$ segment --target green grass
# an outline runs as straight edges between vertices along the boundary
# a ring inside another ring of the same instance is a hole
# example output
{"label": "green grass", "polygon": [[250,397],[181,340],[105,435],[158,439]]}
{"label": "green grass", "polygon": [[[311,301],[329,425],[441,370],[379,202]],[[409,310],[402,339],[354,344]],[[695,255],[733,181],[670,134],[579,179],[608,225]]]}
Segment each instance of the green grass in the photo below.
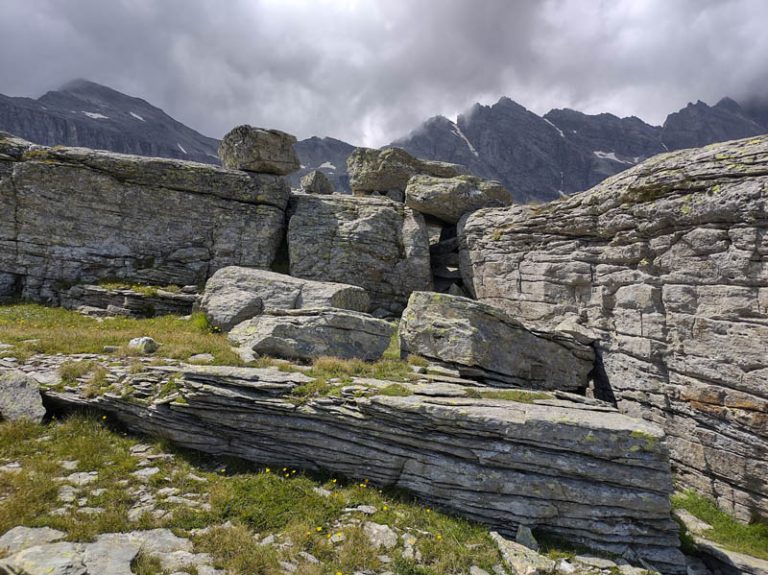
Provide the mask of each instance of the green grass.
{"label": "green grass", "polygon": [[714,502],[703,496],[689,490],[672,497],[673,506],[687,511],[699,519],[711,525],[712,529],[702,534],[706,538],[727,548],[737,552],[768,560],[768,524],[762,523],[755,523],[746,525],[738,522],[716,506]]}
{"label": "green grass", "polygon": [[143,336],[152,337],[161,344],[160,353],[163,357],[184,360],[195,354],[210,353],[215,357],[214,365],[242,365],[242,361],[231,349],[225,335],[212,332],[203,314],[195,314],[188,320],[172,316],[143,319],[136,319],[119,317],[103,321],[84,316],[76,312],[34,304],[23,303],[0,306],[0,331],[2,342],[14,345],[8,354],[24,360],[37,353],[54,354],[103,353],[105,345],[118,347],[117,355],[127,356],[132,354],[125,347],[131,339]]}
{"label": "green grass", "polygon": [[552,395],[547,393],[522,390],[480,390],[469,388],[465,391],[468,397],[498,400],[511,401],[521,403],[532,403],[537,400],[552,399]]}
{"label": "green grass", "polygon": [[[143,483],[131,473],[139,469],[139,458],[129,450],[140,441],[110,428],[110,420],[94,415],[77,415],[47,424],[0,422],[0,463],[16,461],[22,464],[20,472],[0,474],[0,534],[17,525],[48,526],[65,531],[70,541],[90,541],[101,533],[165,527],[193,540],[197,552],[211,553],[216,567],[234,575],[283,573],[279,561],[297,561],[298,552],[305,551],[319,559],[319,566],[300,561],[298,573],[305,575],[350,574],[356,571],[393,569],[396,573],[466,573],[473,564],[490,571],[501,559],[485,527],[427,508],[399,492],[377,489],[363,477],[355,480],[325,476],[310,476],[289,467],[257,467],[239,460],[226,460],[173,449],[162,441],[143,440],[157,452],[173,453],[173,459],[152,461],[161,470],[145,484],[152,491],[171,486],[210,505],[207,510],[169,504],[157,497],[160,506],[174,514],[160,519],[147,514],[135,521],[128,520],[128,510],[138,501],[134,489]],[[388,552],[394,563],[386,567],[377,557],[386,551],[373,549],[357,520],[387,524],[401,534],[411,533],[423,558],[418,565],[402,558],[402,545]],[[104,512],[91,516],[72,511],[59,516],[50,513],[62,504],[57,499],[61,478],[73,472],[96,471],[99,478],[92,484],[80,488],[79,496],[88,496],[88,506],[104,507]],[[160,572],[151,557],[140,557],[133,566],[135,574]],[[368,504],[377,509],[372,516],[342,510]],[[281,546],[262,546],[257,543],[268,535],[276,535]],[[213,527],[206,535],[190,536],[189,529]],[[63,469],[61,461],[78,461],[73,471]],[[342,541],[333,541],[330,537],[340,534]],[[318,487],[327,490],[327,496],[317,492]],[[189,474],[205,479],[196,482]],[[94,496],[94,489],[105,490]]]}

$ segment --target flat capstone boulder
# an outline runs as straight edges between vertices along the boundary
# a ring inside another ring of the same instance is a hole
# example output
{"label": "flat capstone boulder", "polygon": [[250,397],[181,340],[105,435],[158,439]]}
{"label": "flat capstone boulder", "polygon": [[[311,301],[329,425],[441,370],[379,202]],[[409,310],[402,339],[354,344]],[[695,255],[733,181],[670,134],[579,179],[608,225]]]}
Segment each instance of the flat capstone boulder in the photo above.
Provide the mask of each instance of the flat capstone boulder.
{"label": "flat capstone boulder", "polygon": [[44,417],[46,412],[40,393],[38,384],[33,378],[18,370],[8,370],[0,373],[0,421],[16,421],[25,420],[40,422]]}
{"label": "flat capstone boulder", "polygon": [[251,172],[281,175],[287,175],[299,169],[300,163],[293,147],[296,140],[294,136],[278,130],[257,128],[247,125],[242,125],[235,128],[226,134],[219,147],[218,154],[224,167]]}
{"label": "flat capstone boulder", "polygon": [[586,387],[594,364],[594,352],[591,347],[577,342],[574,338],[565,334],[531,331],[501,309],[463,297],[427,292],[413,292],[398,328],[402,354],[414,354],[449,364],[457,368],[462,375],[480,378],[491,384],[506,387],[522,387],[530,389],[575,391]]}
{"label": "flat capstone boulder", "polygon": [[235,326],[229,334],[229,341],[239,348],[240,355],[246,362],[259,355],[274,356],[288,359],[309,360],[323,356],[371,361],[379,360],[387,348],[395,329],[392,324],[360,312],[330,308],[317,309],[274,310],[253,318]]}
{"label": "flat capstone boulder", "polygon": [[201,303],[201,308],[212,325],[226,332],[239,323],[258,315],[264,311],[309,308],[338,308],[367,313],[370,301],[366,290],[361,287],[338,283],[307,280],[264,270],[234,266],[230,266],[217,271],[207,282]]}
{"label": "flat capstone boulder", "polygon": [[513,203],[512,194],[496,181],[485,180],[475,176],[467,175],[461,175],[450,178],[442,178],[425,175],[416,175],[409,179],[405,192],[405,202],[407,206],[421,213],[430,215],[450,224],[455,224],[466,213],[472,212],[482,208],[507,206]]}

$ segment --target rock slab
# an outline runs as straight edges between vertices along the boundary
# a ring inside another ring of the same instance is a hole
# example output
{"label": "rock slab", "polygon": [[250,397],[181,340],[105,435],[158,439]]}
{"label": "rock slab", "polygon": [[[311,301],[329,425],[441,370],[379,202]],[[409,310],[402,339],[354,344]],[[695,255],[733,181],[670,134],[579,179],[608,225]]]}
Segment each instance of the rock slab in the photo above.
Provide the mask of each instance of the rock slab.
{"label": "rock slab", "polygon": [[207,282],[201,303],[201,308],[214,326],[226,332],[239,323],[255,316],[266,310],[282,310],[330,307],[362,312],[367,312],[371,302],[365,290],[357,286],[328,282],[313,281],[258,269],[231,266],[217,271]]}
{"label": "rock slab", "polygon": [[550,204],[479,210],[465,217],[459,225],[461,271],[465,284],[479,300],[502,308],[536,328],[553,328],[567,320],[594,334],[603,376],[598,380],[598,397],[617,401],[622,411],[662,424],[669,435],[673,466],[682,487],[692,488],[716,500],[723,509],[744,520],[768,516],[768,215],[768,136],[660,155],[582,194]]}
{"label": "rock slab", "polygon": [[441,178],[423,175],[416,175],[409,179],[405,192],[405,204],[416,211],[433,216],[449,224],[456,224],[462,215],[487,207],[499,207],[511,205],[513,201],[512,195],[499,182],[484,180],[472,175],[462,175],[449,178]]}
{"label": "rock slab", "polygon": [[0,371],[0,420],[13,421],[27,420],[37,422],[41,422],[46,413],[40,393],[38,383],[32,378],[21,371],[15,370]]}
{"label": "rock slab", "polygon": [[500,309],[462,297],[428,292],[415,292],[411,296],[400,323],[399,331],[401,350],[404,354],[413,354],[447,363],[457,368],[462,375],[481,377],[492,385],[519,387],[546,390],[576,390],[586,388],[594,360],[594,350],[564,334],[536,332],[532,331]]}
{"label": "rock slab", "polygon": [[275,356],[288,359],[309,360],[324,356],[372,361],[380,359],[387,348],[395,329],[392,324],[362,313],[331,308],[292,310],[274,310],[241,323],[234,327],[229,334],[229,341],[239,347],[243,358],[248,360],[260,355]]}
{"label": "rock slab", "polygon": [[293,147],[297,139],[293,136],[275,129],[268,130],[245,125],[241,125],[228,132],[224,137],[219,147],[218,153],[224,167],[232,169],[266,174],[287,175],[299,169],[300,164]]}

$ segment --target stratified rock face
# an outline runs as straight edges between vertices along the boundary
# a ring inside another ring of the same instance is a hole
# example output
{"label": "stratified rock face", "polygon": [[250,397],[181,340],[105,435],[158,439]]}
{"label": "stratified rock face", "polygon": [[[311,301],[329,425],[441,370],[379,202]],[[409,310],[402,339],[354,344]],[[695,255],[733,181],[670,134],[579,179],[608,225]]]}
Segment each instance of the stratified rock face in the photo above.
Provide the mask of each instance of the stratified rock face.
{"label": "stratified rock face", "polygon": [[370,304],[366,291],[358,286],[306,280],[263,270],[231,266],[217,271],[207,282],[201,303],[201,307],[213,325],[227,331],[237,324],[258,314],[264,310],[332,307],[362,312],[367,312]]}
{"label": "stratified rock face", "polygon": [[402,205],[384,198],[365,198],[292,194],[291,213],[288,229],[288,241],[291,276],[321,281],[355,285],[365,288],[370,296],[372,310],[381,309],[396,314],[401,313],[411,292],[431,289],[432,283],[429,260],[429,247],[426,228],[423,217]]}
{"label": "stratified rock face", "polygon": [[437,177],[452,177],[467,173],[463,166],[441,162],[419,160],[400,148],[388,148],[383,150],[364,148],[358,148],[347,158],[347,167],[350,179],[350,185],[354,195],[368,195],[375,193],[384,195],[393,194],[403,194],[410,178],[417,174],[425,174]]}
{"label": "stratified rock face", "polygon": [[226,134],[219,147],[218,153],[224,167],[244,171],[282,175],[287,175],[299,169],[299,161],[293,147],[296,140],[295,136],[276,130],[267,130],[246,125],[242,125],[235,128]]}
{"label": "stratified rock face", "polygon": [[0,421],[10,421],[27,420],[39,423],[45,415],[46,411],[43,405],[37,382],[21,371],[9,370],[11,371],[0,372]]}
{"label": "stratified rock face", "polygon": [[520,523],[536,528],[539,532],[596,549],[643,558],[664,573],[685,573],[678,547],[677,525],[671,520],[669,497],[672,487],[664,432],[655,425],[619,414],[614,410],[554,400],[531,404],[466,397],[460,386],[444,384],[439,394],[433,385],[404,385],[413,392],[408,396],[357,394],[323,397],[297,405],[289,391],[312,378],[271,369],[211,367],[189,367],[180,378],[175,371],[158,367],[158,390],[170,376],[178,382],[179,401],[144,401],[117,393],[88,398],[81,390],[45,392],[52,402],[69,406],[90,406],[104,410],[134,430],[157,434],[185,447],[219,455],[231,455],[257,462],[369,478],[372,484],[407,489],[426,502],[493,526],[502,533],[513,536]]}
{"label": "stratified rock face", "polygon": [[664,425],[670,438],[673,465],[681,484],[715,497],[723,508],[746,520],[752,516],[768,517],[768,233],[768,138],[762,137],[662,155],[575,197],[543,206],[480,210],[459,223],[462,275],[479,300],[496,305],[536,326],[552,327],[569,318],[595,332],[604,375],[597,392],[615,396],[621,409]]}
{"label": "stratified rock face", "polygon": [[324,356],[371,361],[379,360],[387,348],[395,329],[392,324],[363,313],[331,308],[320,309],[274,310],[258,316],[239,324],[232,329],[229,335],[230,342],[238,346],[244,359],[250,360],[259,355],[275,356],[288,359],[310,360]]}
{"label": "stratified rock face", "polygon": [[510,205],[512,201],[512,195],[498,182],[483,180],[477,177],[465,175],[448,178],[438,178],[431,176],[417,175],[410,179],[405,191],[405,202],[407,206],[421,213],[431,215],[449,224],[456,224],[462,215],[486,207],[498,207]]}
{"label": "stratified rock face", "polygon": [[537,333],[531,331],[500,309],[462,297],[426,292],[415,292],[410,298],[399,327],[399,333],[402,351],[449,363],[465,375],[482,376],[485,381],[493,385],[552,390],[574,390],[586,388],[589,375],[593,368],[594,354],[592,349],[563,334]]}
{"label": "stratified rock face", "polygon": [[95,283],[106,278],[158,284],[202,284],[214,270],[229,265],[270,267],[284,231],[284,212],[290,192],[285,181],[277,176],[245,173],[189,162],[122,155],[79,148],[40,148],[2,134],[0,138],[0,263],[0,273],[16,279],[10,284],[32,299],[54,299],[61,285],[77,283]]}
{"label": "stratified rock face", "polygon": [[326,175],[322,172],[318,170],[314,170],[301,178],[301,189],[307,193],[323,194],[326,195],[334,193],[334,188]]}

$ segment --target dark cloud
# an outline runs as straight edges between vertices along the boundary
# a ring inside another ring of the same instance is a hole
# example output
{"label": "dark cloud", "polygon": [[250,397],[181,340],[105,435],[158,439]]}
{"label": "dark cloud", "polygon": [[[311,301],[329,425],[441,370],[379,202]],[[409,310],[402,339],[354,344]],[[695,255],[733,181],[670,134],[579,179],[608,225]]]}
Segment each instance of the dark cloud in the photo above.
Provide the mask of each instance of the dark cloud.
{"label": "dark cloud", "polygon": [[713,103],[725,95],[746,99],[756,94],[768,94],[768,75],[765,71],[768,37],[762,29],[768,18],[768,4],[762,0],[618,0],[595,2],[580,0],[258,0],[109,0],[4,0],[0,28],[0,93],[33,97],[80,76],[144,98],[207,135],[219,136],[238,123],[277,127],[301,136],[329,135],[357,143],[380,145],[406,132],[435,113],[453,117],[476,101],[490,103],[505,95],[542,114],[552,107],[571,107],[589,112],[609,111],[661,123],[666,114],[697,98]]}

